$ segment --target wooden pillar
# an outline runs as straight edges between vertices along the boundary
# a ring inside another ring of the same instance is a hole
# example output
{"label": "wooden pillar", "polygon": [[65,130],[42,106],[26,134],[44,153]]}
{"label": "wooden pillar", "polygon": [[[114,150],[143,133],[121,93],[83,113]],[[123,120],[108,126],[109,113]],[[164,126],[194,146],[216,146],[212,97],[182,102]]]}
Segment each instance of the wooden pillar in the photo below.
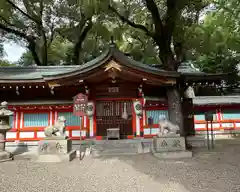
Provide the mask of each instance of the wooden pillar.
{"label": "wooden pillar", "polygon": [[185,136],[184,126],[183,121],[182,104],[181,99],[181,94],[180,89],[177,85],[173,85],[175,86],[167,87],[167,91],[168,109],[169,119],[173,124],[177,124],[179,126],[180,130],[180,134],[181,136]]}

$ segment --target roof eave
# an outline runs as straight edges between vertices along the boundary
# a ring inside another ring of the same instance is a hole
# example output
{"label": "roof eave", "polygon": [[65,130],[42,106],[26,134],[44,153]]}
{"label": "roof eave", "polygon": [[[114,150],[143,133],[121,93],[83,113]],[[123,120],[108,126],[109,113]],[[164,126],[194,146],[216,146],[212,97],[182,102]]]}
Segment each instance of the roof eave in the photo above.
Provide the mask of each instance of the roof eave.
{"label": "roof eave", "polygon": [[221,80],[228,79],[226,78],[230,75],[226,73],[216,74],[206,74],[208,73],[200,74],[193,74],[185,73],[183,74],[182,72],[181,77],[182,77],[186,79],[190,79],[195,80],[193,79],[200,80],[198,79],[209,80]]}
{"label": "roof eave", "polygon": [[43,79],[34,79],[36,80],[29,79],[25,80],[21,79],[12,80],[6,79],[2,79],[1,78],[0,83],[5,84],[13,84],[28,83],[45,83],[45,80]]}
{"label": "roof eave", "polygon": [[[85,68],[84,67],[80,69],[75,70],[70,72],[54,75],[43,75],[44,80],[46,81],[57,80],[63,78],[68,78],[70,76],[75,76],[83,74],[95,69],[96,68],[100,66],[108,60],[109,60],[111,56],[109,54],[105,56],[105,57],[98,61],[93,63],[89,66]],[[102,56],[97,57],[99,58]],[[86,64],[88,64],[87,62]],[[84,63],[83,65],[85,65]],[[97,61],[97,58],[96,59]]]}

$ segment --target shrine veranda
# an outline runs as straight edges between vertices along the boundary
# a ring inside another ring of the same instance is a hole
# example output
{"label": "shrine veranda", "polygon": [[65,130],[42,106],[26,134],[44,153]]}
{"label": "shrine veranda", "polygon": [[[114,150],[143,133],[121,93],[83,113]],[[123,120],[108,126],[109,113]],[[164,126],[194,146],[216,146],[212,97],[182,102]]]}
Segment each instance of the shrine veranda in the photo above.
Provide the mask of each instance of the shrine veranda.
{"label": "shrine veranda", "polygon": [[[230,130],[235,130],[240,128],[240,96],[214,96],[204,89],[213,89],[217,86],[221,85],[221,81],[228,75],[224,74],[207,74],[199,71],[189,64],[183,63],[177,72],[168,71],[155,67],[137,62],[125,55],[112,44],[107,51],[95,59],[80,66],[42,66],[20,67],[4,67],[0,68],[0,90],[1,88],[0,100],[8,102],[10,110],[14,111],[14,116],[9,120],[12,128],[7,134],[7,140],[9,143],[18,141],[29,142],[34,142],[44,138],[44,129],[46,126],[53,125],[59,116],[65,116],[67,124],[67,134],[72,140],[76,140],[90,138],[98,140],[106,139],[107,128],[119,128],[120,134],[120,139],[132,139],[137,137],[150,138],[154,136],[158,131],[158,121],[160,116],[172,119],[177,116],[183,124],[180,127],[182,135],[187,136],[195,135],[198,132],[206,131],[206,126],[204,115],[205,111],[211,111],[214,117],[213,126],[215,132]],[[80,94],[87,96],[88,113],[85,111],[78,116],[73,115],[74,107],[79,107],[74,105],[74,97]],[[179,97],[173,98],[175,103],[171,103],[167,95],[167,91],[174,88],[179,91]],[[194,87],[196,97],[194,99],[184,97],[184,93],[189,87]],[[168,112],[168,105],[175,109],[179,113]],[[181,102],[181,109],[177,104]]]}

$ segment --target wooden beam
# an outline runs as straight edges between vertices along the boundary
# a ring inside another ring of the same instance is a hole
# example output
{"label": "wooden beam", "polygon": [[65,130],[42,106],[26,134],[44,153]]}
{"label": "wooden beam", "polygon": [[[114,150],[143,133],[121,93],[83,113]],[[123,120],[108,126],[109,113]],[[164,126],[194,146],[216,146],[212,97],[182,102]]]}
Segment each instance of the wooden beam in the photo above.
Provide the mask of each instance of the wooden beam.
{"label": "wooden beam", "polygon": [[147,75],[144,73],[140,73],[142,72],[135,71],[129,68],[123,68],[122,71],[123,74],[129,74],[134,77],[138,77],[142,79],[144,78],[148,79],[145,82],[145,83],[150,82],[158,84],[166,84],[171,85],[176,84],[176,79],[174,78],[160,77],[162,76],[157,77],[152,75]]}

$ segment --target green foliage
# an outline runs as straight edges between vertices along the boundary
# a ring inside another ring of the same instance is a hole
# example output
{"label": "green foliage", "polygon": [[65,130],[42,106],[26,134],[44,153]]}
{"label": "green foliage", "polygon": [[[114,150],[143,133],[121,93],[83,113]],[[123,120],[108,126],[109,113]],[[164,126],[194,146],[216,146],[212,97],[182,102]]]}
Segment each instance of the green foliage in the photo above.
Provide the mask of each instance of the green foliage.
{"label": "green foliage", "polygon": [[[112,37],[121,51],[129,55],[134,59],[147,64],[155,64],[164,63],[161,57],[164,51],[162,46],[165,42],[165,38],[156,38],[157,32],[154,37],[150,35],[156,31],[156,24],[154,21],[152,13],[148,8],[145,0],[125,1],[127,0],[111,1],[110,5],[114,7],[118,13],[126,19],[125,21],[109,9],[109,0],[18,0],[11,1],[19,6],[20,10],[9,3],[9,0],[4,0],[0,2],[0,29],[5,38],[29,45],[28,37],[34,37],[35,49],[40,60],[41,65],[59,65],[82,64],[100,55],[106,48]],[[177,14],[172,10],[171,14],[175,19],[173,28],[168,32],[171,36],[171,49],[175,58],[179,55],[181,56],[180,61],[185,60],[192,60],[204,71],[213,73],[220,72],[232,72],[235,79],[237,79],[236,72],[236,66],[239,62],[240,42],[240,4],[238,0],[184,0],[177,3]],[[155,0],[159,15],[163,25],[170,21],[166,18],[169,8],[166,3],[167,0]],[[20,58],[19,65],[31,65],[36,64],[36,60],[33,56],[31,48]],[[205,18],[203,23],[199,22],[199,18],[205,8],[211,4],[215,5],[215,11],[211,11]],[[138,25],[144,26],[150,34],[140,28],[131,26],[126,20],[130,21]],[[0,42],[0,56],[4,53]],[[2,29],[5,25],[10,31]]]}
{"label": "green foliage", "polygon": [[[61,65],[66,64],[69,51],[72,47],[73,45],[66,40],[65,40],[60,37],[56,37],[53,41],[51,45],[51,48],[49,48],[48,53],[48,65]],[[24,66],[29,66],[37,64],[35,63],[31,53],[30,51],[27,51],[24,53],[23,54],[18,62],[19,65]]]}
{"label": "green foliage", "polygon": [[15,64],[11,63],[10,62],[6,60],[0,59],[0,67],[13,66],[15,66]]}
{"label": "green foliage", "polygon": [[199,66],[202,71],[213,73],[232,73],[231,77],[228,82],[232,87],[236,86],[240,80],[238,74],[237,66],[240,62],[240,30],[239,26],[240,22],[240,6],[239,2],[234,0],[230,1],[220,1],[215,1],[215,10],[210,13],[205,17],[204,22],[197,25],[193,25],[188,28],[186,35],[192,38],[187,39],[186,43],[188,52],[187,53],[187,58],[194,61]]}

